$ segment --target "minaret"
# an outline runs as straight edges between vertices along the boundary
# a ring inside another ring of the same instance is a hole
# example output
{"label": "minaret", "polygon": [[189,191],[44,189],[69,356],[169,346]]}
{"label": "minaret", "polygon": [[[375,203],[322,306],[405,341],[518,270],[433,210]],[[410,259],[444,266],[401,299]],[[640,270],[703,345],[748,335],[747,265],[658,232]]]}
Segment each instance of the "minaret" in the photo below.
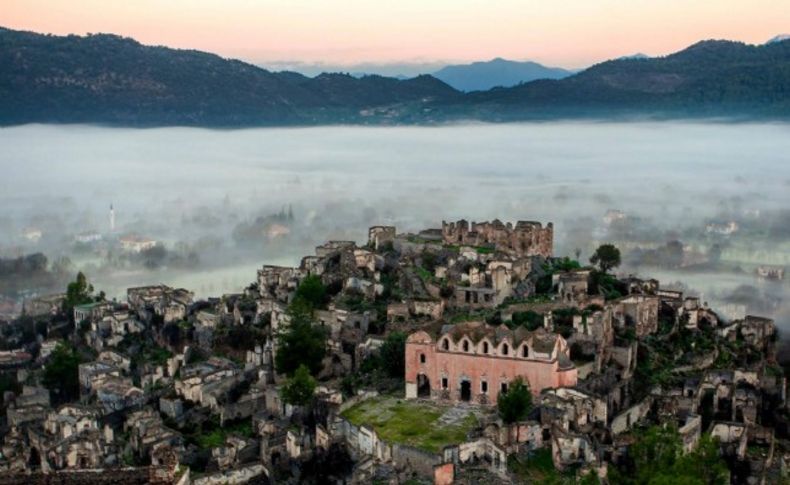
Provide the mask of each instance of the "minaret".
{"label": "minaret", "polygon": [[110,229],[110,233],[114,233],[115,231],[115,216],[114,209],[112,204],[111,202],[110,208],[109,219]]}

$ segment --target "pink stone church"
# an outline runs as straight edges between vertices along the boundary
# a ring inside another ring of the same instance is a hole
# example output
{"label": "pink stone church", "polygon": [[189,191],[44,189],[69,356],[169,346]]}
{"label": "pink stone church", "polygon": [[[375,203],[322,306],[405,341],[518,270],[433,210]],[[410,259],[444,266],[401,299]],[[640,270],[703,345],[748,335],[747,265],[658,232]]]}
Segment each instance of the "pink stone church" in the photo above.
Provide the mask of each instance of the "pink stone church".
{"label": "pink stone church", "polygon": [[569,349],[564,337],[540,328],[531,332],[523,328],[511,330],[504,325],[493,326],[480,322],[467,322],[456,325],[439,325],[415,332],[408,337],[406,344],[406,398],[424,398],[484,404],[495,404],[500,393],[505,392],[510,384],[518,375],[528,382],[534,395],[538,395],[543,389],[575,386],[577,382],[577,370],[569,357]]}

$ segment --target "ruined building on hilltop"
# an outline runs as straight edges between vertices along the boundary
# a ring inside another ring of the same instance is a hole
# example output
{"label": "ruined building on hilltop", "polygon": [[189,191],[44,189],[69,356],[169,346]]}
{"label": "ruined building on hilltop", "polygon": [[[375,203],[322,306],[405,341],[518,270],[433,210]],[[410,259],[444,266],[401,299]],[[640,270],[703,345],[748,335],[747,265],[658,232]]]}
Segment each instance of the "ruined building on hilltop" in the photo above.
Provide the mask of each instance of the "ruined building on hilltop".
{"label": "ruined building on hilltop", "polygon": [[496,219],[490,222],[470,223],[463,219],[456,222],[442,222],[442,235],[444,244],[476,246],[490,246],[499,251],[509,253],[515,256],[536,256],[551,257],[553,252],[553,223],[548,223],[544,229],[540,222],[524,221],[518,221],[515,226],[511,223],[506,224]]}

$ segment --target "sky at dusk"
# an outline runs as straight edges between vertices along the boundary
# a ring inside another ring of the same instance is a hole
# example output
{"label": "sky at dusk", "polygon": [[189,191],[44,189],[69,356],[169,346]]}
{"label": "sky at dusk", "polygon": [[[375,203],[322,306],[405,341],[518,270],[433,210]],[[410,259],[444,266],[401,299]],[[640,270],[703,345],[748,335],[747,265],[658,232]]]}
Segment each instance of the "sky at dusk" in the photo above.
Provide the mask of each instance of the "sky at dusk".
{"label": "sky at dusk", "polygon": [[761,43],[776,35],[790,31],[790,5],[784,0],[380,0],[0,0],[0,27],[58,34],[112,33],[133,37],[143,43],[204,50],[257,63],[293,62],[342,64],[422,62],[461,62],[502,57],[519,60],[528,59],[555,66],[578,68],[606,59],[637,53],[661,55],[677,51],[699,40],[715,38]]}

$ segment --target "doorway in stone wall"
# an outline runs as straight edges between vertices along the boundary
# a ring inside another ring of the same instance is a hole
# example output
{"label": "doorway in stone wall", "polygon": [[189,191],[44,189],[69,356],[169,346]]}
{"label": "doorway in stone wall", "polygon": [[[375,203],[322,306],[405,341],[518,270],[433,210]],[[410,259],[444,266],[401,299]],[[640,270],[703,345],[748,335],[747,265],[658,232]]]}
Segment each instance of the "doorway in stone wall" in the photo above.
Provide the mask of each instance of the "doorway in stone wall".
{"label": "doorway in stone wall", "polygon": [[430,379],[424,374],[418,374],[417,379],[417,397],[430,398],[431,394]]}
{"label": "doorway in stone wall", "polygon": [[41,456],[37,448],[33,447],[30,451],[29,457],[27,462],[29,470],[38,470],[41,466]]}
{"label": "doorway in stone wall", "polygon": [[471,400],[471,382],[467,380],[461,381],[461,390],[460,394],[461,400],[467,402]]}

